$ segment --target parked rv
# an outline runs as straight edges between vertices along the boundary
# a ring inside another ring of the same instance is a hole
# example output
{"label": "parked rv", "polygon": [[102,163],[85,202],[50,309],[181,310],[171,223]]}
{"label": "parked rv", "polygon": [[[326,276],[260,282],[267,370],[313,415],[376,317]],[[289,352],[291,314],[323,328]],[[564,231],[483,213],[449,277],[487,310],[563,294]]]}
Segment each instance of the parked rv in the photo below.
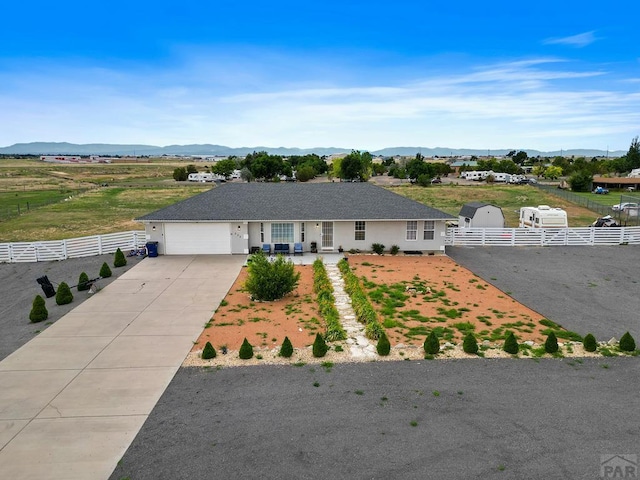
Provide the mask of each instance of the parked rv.
{"label": "parked rv", "polygon": [[540,205],[536,207],[523,207],[520,209],[519,224],[520,227],[529,228],[567,228],[568,224],[566,211],[560,208],[553,208],[547,205]]}
{"label": "parked rv", "polygon": [[216,179],[214,175],[210,173],[192,173],[188,175],[188,181],[195,182],[214,182]]}

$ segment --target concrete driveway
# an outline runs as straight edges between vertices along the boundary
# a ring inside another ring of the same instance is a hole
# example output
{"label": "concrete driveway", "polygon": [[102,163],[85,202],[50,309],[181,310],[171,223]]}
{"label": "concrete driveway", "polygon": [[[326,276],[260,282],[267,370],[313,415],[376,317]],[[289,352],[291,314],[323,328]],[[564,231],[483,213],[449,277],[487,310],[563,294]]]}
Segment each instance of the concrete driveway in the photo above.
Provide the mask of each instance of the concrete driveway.
{"label": "concrete driveway", "polygon": [[107,479],[173,377],[206,323],[235,280],[245,260],[245,256],[162,256],[146,259],[63,317],[48,329],[0,362],[0,470],[3,478],[22,479]]}

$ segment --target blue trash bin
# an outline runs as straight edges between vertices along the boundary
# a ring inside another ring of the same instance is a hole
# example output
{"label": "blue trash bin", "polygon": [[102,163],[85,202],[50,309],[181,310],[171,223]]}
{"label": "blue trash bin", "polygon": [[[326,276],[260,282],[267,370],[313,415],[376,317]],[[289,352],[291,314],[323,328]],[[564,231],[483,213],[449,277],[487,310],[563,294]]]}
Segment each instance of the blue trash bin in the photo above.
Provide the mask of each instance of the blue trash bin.
{"label": "blue trash bin", "polygon": [[156,241],[150,241],[152,242],[147,242],[146,245],[147,253],[148,257],[157,257],[158,255],[158,242]]}

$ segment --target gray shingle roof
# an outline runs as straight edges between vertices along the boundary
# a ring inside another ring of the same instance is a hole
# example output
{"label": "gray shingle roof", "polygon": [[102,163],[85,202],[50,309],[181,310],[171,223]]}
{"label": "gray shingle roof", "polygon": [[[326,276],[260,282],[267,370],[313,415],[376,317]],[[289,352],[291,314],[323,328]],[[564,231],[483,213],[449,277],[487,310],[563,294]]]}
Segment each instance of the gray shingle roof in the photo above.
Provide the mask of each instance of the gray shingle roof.
{"label": "gray shingle roof", "polygon": [[434,220],[455,218],[450,215],[379,187],[366,183],[227,183],[136,219],[143,222],[156,221],[259,221],[358,220]]}
{"label": "gray shingle roof", "polygon": [[494,205],[484,202],[469,202],[462,207],[460,211],[459,216],[470,218],[473,218],[477,210],[483,207],[488,206],[492,206],[496,208],[500,208]]}

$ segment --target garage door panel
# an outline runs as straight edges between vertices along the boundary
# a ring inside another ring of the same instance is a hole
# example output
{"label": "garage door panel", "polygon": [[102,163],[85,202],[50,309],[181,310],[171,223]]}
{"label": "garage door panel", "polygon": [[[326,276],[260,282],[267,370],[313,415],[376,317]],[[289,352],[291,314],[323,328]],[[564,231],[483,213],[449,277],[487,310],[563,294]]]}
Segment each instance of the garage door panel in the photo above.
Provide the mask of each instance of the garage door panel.
{"label": "garage door panel", "polygon": [[180,224],[165,224],[164,228],[165,242],[165,254],[171,255],[182,254],[231,254],[230,225],[227,223],[182,223]]}

